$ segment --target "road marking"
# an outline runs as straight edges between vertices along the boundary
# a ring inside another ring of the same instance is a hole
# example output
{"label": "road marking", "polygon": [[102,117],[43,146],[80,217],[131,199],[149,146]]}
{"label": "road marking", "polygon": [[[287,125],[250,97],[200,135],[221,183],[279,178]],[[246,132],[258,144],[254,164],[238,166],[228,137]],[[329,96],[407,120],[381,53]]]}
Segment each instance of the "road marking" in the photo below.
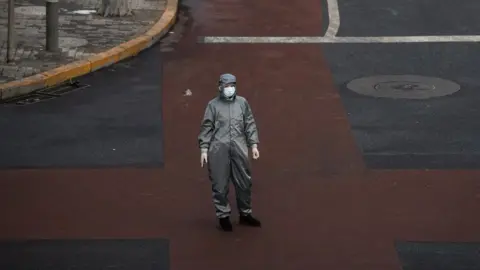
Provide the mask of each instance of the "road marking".
{"label": "road marking", "polygon": [[258,43],[281,43],[288,44],[311,43],[425,43],[434,43],[467,42],[480,42],[480,35],[459,35],[457,36],[389,36],[367,37],[330,37],[310,36],[302,37],[298,36],[286,37],[269,37],[265,36],[261,37],[254,37],[240,36],[236,37],[232,36],[207,36],[200,39],[201,43],[249,43],[253,44]]}
{"label": "road marking", "polygon": [[340,25],[340,17],[338,5],[338,1],[336,0],[327,0],[328,10],[329,22],[328,27],[325,34],[325,37],[335,37],[339,29]]}
{"label": "road marking", "polygon": [[460,155],[465,156],[480,155],[480,152],[475,151],[471,152],[463,152],[459,151],[457,152],[430,152],[432,153],[422,152],[418,153],[414,152],[408,153],[410,152],[365,152],[364,155],[371,156],[398,156],[403,155],[416,156],[420,156],[441,155]]}

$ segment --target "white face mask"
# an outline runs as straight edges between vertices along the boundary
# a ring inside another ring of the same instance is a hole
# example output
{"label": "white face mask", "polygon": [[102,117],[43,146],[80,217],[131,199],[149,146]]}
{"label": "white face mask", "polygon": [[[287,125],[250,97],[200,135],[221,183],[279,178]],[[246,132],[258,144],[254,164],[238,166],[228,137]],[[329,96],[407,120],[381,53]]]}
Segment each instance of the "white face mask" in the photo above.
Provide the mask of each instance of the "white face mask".
{"label": "white face mask", "polygon": [[230,87],[225,87],[223,91],[223,92],[225,96],[225,97],[229,98],[233,96],[235,94],[235,90],[236,90],[234,86],[228,86]]}

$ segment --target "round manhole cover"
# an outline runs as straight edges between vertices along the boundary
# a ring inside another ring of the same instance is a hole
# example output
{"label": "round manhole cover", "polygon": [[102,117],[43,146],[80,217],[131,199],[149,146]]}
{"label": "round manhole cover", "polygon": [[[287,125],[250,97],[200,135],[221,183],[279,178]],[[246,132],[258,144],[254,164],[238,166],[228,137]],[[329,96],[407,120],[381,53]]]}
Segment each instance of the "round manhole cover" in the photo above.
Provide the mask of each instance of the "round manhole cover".
{"label": "round manhole cover", "polygon": [[388,98],[405,99],[424,99],[443,96],[450,95],[460,90],[460,85],[457,84],[451,81],[439,78],[414,75],[381,75],[361,78],[353,80],[347,84],[347,88],[357,93],[368,96]]}
{"label": "round manhole cover", "polygon": [[21,6],[23,7],[19,7],[15,8],[15,13],[23,15],[41,16],[45,16],[46,14],[46,8],[43,6]]}

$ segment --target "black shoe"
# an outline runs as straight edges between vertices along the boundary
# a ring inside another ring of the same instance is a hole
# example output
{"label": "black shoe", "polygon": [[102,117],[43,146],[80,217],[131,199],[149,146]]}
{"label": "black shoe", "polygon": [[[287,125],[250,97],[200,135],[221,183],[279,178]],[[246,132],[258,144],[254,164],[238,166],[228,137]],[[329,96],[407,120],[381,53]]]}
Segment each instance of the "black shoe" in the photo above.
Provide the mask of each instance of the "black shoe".
{"label": "black shoe", "polygon": [[230,232],[233,231],[233,228],[229,217],[224,217],[226,218],[220,218],[219,220],[220,228],[221,230]]}
{"label": "black shoe", "polygon": [[241,215],[240,218],[239,223],[242,225],[250,226],[255,227],[261,227],[261,222],[257,219],[252,216],[253,215]]}

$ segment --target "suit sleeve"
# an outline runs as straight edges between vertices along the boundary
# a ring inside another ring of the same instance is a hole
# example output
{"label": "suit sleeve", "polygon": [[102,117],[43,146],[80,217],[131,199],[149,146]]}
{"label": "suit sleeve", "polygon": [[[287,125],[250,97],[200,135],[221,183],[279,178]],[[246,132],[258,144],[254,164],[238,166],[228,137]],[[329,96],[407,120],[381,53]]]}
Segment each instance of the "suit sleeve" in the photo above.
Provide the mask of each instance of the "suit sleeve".
{"label": "suit sleeve", "polygon": [[204,150],[209,149],[210,144],[212,137],[212,136],[214,129],[214,125],[215,121],[214,116],[214,111],[212,106],[210,102],[206,107],[205,111],[204,116],[201,123],[200,132],[198,136],[198,142],[200,149]]}
{"label": "suit sleeve", "polygon": [[258,131],[254,117],[253,113],[249,104],[248,101],[245,101],[245,110],[244,114],[245,130],[248,146],[251,147],[254,145],[259,144],[259,140]]}

